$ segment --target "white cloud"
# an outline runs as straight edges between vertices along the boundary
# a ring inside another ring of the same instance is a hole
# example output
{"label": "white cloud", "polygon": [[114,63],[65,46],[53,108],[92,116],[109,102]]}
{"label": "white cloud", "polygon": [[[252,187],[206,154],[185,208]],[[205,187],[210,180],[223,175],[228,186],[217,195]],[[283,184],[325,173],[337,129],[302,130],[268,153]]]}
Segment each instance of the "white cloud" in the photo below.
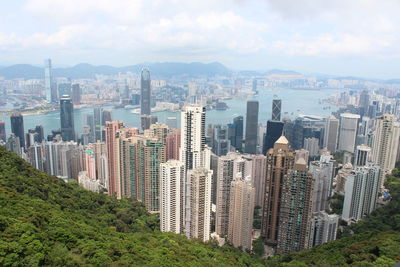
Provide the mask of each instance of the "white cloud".
{"label": "white cloud", "polygon": [[[294,60],[305,57],[322,58],[358,58],[361,62],[366,58],[378,60],[383,59],[398,58],[400,54],[400,34],[397,29],[400,24],[400,0],[339,0],[333,1],[311,0],[202,0],[69,0],[25,0],[21,7],[20,16],[32,23],[30,30],[22,31],[18,19],[6,27],[0,25],[0,51],[17,51],[28,54],[42,49],[46,53],[75,55],[79,61],[84,61],[88,58],[99,57],[116,58],[123,54],[133,60],[152,60],[156,58],[162,60],[196,60],[207,59],[233,62],[236,58],[243,60],[248,56],[259,61],[260,66],[269,60],[265,55],[271,55],[277,58],[283,56]],[[14,10],[4,10],[8,14]],[[253,65],[252,61],[246,65]]]}

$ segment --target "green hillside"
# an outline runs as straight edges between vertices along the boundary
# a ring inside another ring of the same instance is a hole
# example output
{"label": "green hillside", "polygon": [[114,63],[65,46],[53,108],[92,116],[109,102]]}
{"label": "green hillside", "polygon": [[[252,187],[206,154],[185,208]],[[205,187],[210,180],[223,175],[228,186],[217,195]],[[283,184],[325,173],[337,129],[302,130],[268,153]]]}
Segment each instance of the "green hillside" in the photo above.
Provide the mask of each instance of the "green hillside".
{"label": "green hillside", "polygon": [[396,261],[400,261],[400,212],[398,199],[400,195],[400,177],[393,176],[390,181],[394,199],[389,205],[373,213],[368,219],[352,228],[357,234],[316,248],[284,256],[277,256],[267,260],[262,260],[228,246],[220,247],[212,243],[207,244],[194,240],[188,240],[184,237],[176,234],[159,232],[157,218],[148,214],[140,203],[127,199],[118,201],[105,195],[96,194],[80,188],[75,184],[66,184],[61,180],[34,169],[27,163],[16,155],[6,151],[0,146],[0,266],[36,266],[40,265],[63,266],[279,266],[389,266]]}

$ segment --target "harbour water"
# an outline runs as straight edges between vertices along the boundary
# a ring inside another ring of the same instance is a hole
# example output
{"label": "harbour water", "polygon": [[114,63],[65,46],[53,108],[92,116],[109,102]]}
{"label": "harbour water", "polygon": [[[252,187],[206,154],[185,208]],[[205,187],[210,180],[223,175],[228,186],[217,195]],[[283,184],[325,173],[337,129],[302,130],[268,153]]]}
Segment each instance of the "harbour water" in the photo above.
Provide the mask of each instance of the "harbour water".
{"label": "harbour water", "polygon": [[[323,116],[328,116],[338,108],[322,101],[331,95],[340,92],[340,90],[300,90],[281,89],[277,90],[270,90],[260,91],[258,95],[248,99],[233,99],[224,101],[230,108],[226,110],[211,110],[206,113],[206,124],[226,124],[231,122],[234,117],[241,115],[245,118],[246,114],[246,104],[247,100],[258,100],[260,104],[259,117],[259,123],[267,124],[265,123],[271,117],[272,103],[272,99],[277,98],[282,99],[282,118],[287,117],[294,118],[301,114]],[[37,124],[44,126],[45,135],[49,134],[52,130],[60,128],[60,117],[59,110],[45,114],[31,115],[24,116],[24,128],[26,133],[28,129],[34,128]],[[132,114],[130,109],[107,107],[103,107],[106,109],[112,109],[113,120],[122,120],[126,126],[140,127],[140,115]],[[90,108],[74,109],[75,130],[78,134],[82,133],[83,126],[85,123],[86,114],[93,113],[93,109]],[[161,111],[152,114],[157,116],[159,122],[165,122],[168,117],[177,117],[179,123],[180,116],[179,112]],[[11,133],[9,117],[0,117],[1,120],[6,122],[6,131],[7,135]]]}

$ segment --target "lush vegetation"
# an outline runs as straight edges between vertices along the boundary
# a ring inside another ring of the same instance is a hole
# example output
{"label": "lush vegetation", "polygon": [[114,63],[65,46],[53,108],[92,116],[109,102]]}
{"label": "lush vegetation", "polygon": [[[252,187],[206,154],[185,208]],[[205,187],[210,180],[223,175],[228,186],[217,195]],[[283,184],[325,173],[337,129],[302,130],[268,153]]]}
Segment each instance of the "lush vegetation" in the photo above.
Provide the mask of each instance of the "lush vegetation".
{"label": "lush vegetation", "polygon": [[182,236],[170,233],[161,233],[158,229],[158,218],[147,213],[141,204],[130,199],[116,200],[105,195],[93,193],[80,188],[75,184],[66,184],[61,180],[34,169],[16,155],[5,151],[0,146],[0,266],[36,266],[41,265],[62,266],[218,266],[390,266],[400,259],[400,171],[395,170],[387,182],[393,198],[389,204],[375,211],[365,220],[351,227],[348,232],[352,231],[356,234],[312,249],[264,260],[257,256],[262,254],[262,244],[259,240],[255,242],[255,255],[250,255],[228,246],[219,247],[213,242],[205,244],[197,240],[188,240]]}
{"label": "lush vegetation", "polygon": [[66,184],[61,180],[34,169],[16,155],[7,152],[0,146],[0,266],[36,266],[40,265],[63,266],[178,266],[252,266],[260,264],[260,260],[229,246],[219,247],[214,243],[206,244],[196,240],[188,240],[183,236],[170,233],[162,233],[158,231],[158,218],[148,214],[140,203],[127,199],[119,201],[105,195],[89,192],[73,184]]}

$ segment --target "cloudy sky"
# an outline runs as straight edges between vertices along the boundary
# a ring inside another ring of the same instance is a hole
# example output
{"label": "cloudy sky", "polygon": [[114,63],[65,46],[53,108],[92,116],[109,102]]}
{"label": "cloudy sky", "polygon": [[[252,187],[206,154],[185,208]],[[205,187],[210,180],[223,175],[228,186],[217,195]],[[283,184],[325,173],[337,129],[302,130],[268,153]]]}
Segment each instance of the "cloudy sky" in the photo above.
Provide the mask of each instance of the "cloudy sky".
{"label": "cloudy sky", "polygon": [[185,62],[197,61],[204,62],[218,61],[233,69],[264,70],[276,68],[296,70],[311,73],[325,73],[339,75],[353,75],[375,78],[400,78],[400,0],[394,0],[182,0],[12,0],[0,3],[0,66],[18,63],[42,64],[44,58],[52,58],[54,65],[65,66],[85,62],[98,65],[105,64],[120,66],[146,62],[180,61]]}

